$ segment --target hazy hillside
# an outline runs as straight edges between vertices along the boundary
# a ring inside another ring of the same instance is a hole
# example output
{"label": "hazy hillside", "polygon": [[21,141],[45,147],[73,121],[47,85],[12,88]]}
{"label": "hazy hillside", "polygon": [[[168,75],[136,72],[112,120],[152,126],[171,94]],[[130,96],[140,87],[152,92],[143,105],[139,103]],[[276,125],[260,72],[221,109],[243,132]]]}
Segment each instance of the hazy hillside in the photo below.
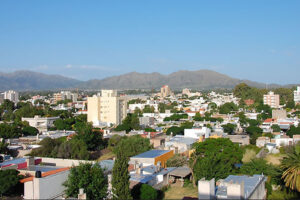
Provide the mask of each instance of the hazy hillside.
{"label": "hazy hillside", "polygon": [[250,81],[246,80],[239,80],[217,72],[209,70],[200,70],[198,71],[180,71],[172,73],[168,75],[164,75],[157,73],[140,73],[134,72],[118,76],[111,77],[100,80],[91,80],[84,83],[80,85],[80,88],[87,88],[92,89],[99,88],[103,88],[128,89],[132,89],[137,88],[144,89],[159,88],[165,84],[169,85],[173,89],[189,88],[200,89],[225,88],[233,88],[237,84],[241,82],[245,82],[252,86],[260,87],[264,87],[264,84]]}
{"label": "hazy hillside", "polygon": [[19,90],[41,90],[52,89],[71,88],[81,83],[81,81],[80,81],[62,76],[58,75],[48,75],[41,73],[30,71],[16,71],[12,73],[0,73],[0,90],[6,90],[10,89]]}
{"label": "hazy hillside", "polygon": [[[246,80],[241,80],[210,70],[199,70],[197,71],[180,71],[172,73],[168,75],[163,75],[159,73],[141,73],[133,72],[122,75],[105,78],[101,80],[97,80],[81,81],[69,78],[59,75],[50,75],[29,71],[18,71],[11,73],[0,73],[0,91],[11,89],[18,90],[42,90],[61,89],[70,88],[93,89],[152,89],[152,88],[156,89],[165,84],[169,85],[173,89],[180,89],[184,88],[199,89],[232,88],[240,82],[244,82],[251,86],[258,87],[265,87],[265,84]],[[280,86],[273,84],[268,86],[268,88]]]}

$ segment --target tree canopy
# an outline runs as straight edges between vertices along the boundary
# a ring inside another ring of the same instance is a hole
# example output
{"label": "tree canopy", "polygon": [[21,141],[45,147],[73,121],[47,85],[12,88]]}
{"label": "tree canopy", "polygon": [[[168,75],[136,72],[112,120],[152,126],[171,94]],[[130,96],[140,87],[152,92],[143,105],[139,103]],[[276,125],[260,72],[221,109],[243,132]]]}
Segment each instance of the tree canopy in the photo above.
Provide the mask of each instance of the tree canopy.
{"label": "tree canopy", "polygon": [[244,152],[240,149],[239,145],[232,142],[227,138],[219,138],[217,139],[207,139],[203,142],[199,142],[194,144],[195,151],[192,156],[190,163],[192,169],[194,174],[194,180],[197,181],[204,177],[208,180],[215,178],[216,180],[220,179],[225,178],[234,171],[234,164],[240,163]]}
{"label": "tree canopy", "polygon": [[101,165],[95,164],[95,165],[88,163],[84,164],[82,162],[79,166],[73,167],[70,169],[70,173],[67,180],[64,184],[66,188],[65,192],[66,192],[67,196],[70,197],[77,198],[78,194],[80,188],[83,188],[87,196],[87,199],[102,199],[106,198],[107,194],[108,181],[106,176],[104,174],[103,169],[99,166]]}

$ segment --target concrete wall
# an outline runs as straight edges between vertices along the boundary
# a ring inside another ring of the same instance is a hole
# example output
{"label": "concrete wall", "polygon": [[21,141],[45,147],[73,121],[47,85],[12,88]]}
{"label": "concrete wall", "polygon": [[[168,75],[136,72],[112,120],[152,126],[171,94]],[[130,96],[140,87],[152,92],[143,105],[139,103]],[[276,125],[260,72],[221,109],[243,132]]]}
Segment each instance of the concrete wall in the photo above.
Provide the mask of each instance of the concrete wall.
{"label": "concrete wall", "polygon": [[81,163],[93,163],[93,164],[97,162],[94,161],[80,160],[62,159],[56,158],[51,158],[41,157],[43,163],[52,163],[56,165],[54,166],[67,167],[77,166]]}
{"label": "concrete wall", "polygon": [[198,199],[215,199],[215,180],[214,178],[209,181],[203,180],[199,180],[198,183]]}

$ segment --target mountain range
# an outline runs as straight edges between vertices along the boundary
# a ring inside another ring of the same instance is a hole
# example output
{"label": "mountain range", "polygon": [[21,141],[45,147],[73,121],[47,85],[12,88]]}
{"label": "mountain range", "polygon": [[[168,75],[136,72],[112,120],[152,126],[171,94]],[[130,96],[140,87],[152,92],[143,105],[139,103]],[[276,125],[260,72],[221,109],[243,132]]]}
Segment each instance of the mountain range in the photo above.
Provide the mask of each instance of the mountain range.
{"label": "mountain range", "polygon": [[[243,82],[251,86],[261,88],[265,87],[266,84],[252,81],[236,79],[220,73],[210,70],[186,71],[179,71],[166,75],[161,74],[156,72],[152,73],[143,73],[133,72],[117,76],[108,77],[103,79],[95,79],[86,81],[82,81],[70,78],[60,75],[51,75],[30,71],[21,70],[23,71],[17,71],[10,73],[0,73],[0,90],[2,91],[11,89],[20,91],[29,90],[47,90],[70,89],[76,88],[85,89],[155,89],[159,88],[163,85],[169,85],[173,89],[180,89],[184,88],[197,89],[212,89],[221,88],[230,89],[239,83]],[[278,87],[281,85],[271,84],[267,87]]]}

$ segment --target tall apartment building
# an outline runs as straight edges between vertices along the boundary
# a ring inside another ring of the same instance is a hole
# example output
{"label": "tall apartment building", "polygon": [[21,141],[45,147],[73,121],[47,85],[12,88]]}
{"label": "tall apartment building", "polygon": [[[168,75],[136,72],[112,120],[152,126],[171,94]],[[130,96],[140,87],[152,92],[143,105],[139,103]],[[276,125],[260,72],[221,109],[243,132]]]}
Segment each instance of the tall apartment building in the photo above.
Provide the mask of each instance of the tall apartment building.
{"label": "tall apartment building", "polygon": [[298,104],[300,103],[300,86],[297,86],[297,88],[294,92],[294,101],[297,105]]}
{"label": "tall apartment building", "polygon": [[101,92],[101,96],[97,95],[95,95],[92,97],[88,97],[88,122],[92,122],[94,126],[98,126],[106,124],[107,125],[113,125],[111,124],[117,125],[121,124],[123,119],[126,117],[127,113],[127,103],[125,98],[123,97],[119,97],[116,90],[102,90]]}
{"label": "tall apartment building", "polygon": [[171,90],[168,85],[163,85],[161,88],[160,96],[164,98],[165,97],[172,95],[173,95],[173,94]]}
{"label": "tall apartment building", "polygon": [[269,105],[272,108],[278,108],[280,104],[280,98],[278,94],[273,94],[275,93],[271,91],[266,95],[264,95],[263,100],[265,105]]}
{"label": "tall apartment building", "polygon": [[19,101],[19,93],[15,91],[11,90],[7,91],[6,91],[3,93],[2,94],[3,99],[7,99],[15,103],[18,103]]}
{"label": "tall apartment building", "polygon": [[73,102],[77,101],[78,96],[77,93],[73,93],[69,91],[62,91],[59,93],[55,93],[53,94],[54,102],[55,103],[57,103],[59,101],[69,99],[73,101]]}

